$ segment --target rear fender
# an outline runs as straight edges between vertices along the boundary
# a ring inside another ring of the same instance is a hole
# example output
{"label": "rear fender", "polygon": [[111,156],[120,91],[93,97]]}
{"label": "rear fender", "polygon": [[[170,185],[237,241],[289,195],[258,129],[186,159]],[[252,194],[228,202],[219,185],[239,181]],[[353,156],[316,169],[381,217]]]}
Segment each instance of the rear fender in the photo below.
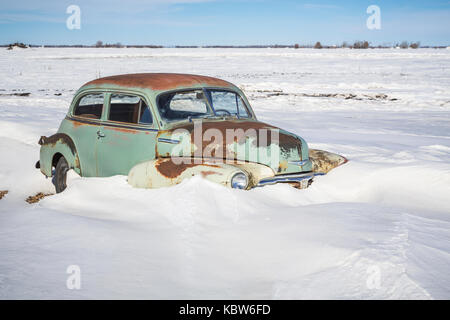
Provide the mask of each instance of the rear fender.
{"label": "rear fender", "polygon": [[72,139],[66,134],[62,133],[58,133],[48,137],[42,136],[39,141],[40,146],[41,144],[40,153],[40,159],[39,163],[41,172],[48,177],[52,177],[52,167],[57,164],[52,161],[57,157],[64,156],[68,163],[70,168],[74,169],[81,176],[81,170],[79,158],[75,145]]}

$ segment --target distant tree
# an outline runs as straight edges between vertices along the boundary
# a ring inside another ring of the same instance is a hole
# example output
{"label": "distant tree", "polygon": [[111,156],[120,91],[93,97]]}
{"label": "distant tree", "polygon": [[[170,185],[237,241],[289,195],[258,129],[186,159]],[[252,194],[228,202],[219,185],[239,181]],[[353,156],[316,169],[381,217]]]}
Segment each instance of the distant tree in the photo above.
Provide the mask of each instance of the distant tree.
{"label": "distant tree", "polygon": [[407,41],[402,41],[400,45],[400,48],[405,49],[409,47],[409,45]]}
{"label": "distant tree", "polygon": [[346,48],[350,46],[348,44],[345,40],[342,44],[342,48]]}
{"label": "distant tree", "polygon": [[98,47],[102,47],[103,46],[103,42],[99,40],[99,41],[96,42],[95,46]]}
{"label": "distant tree", "polygon": [[23,43],[19,42],[14,42],[16,43],[9,44],[7,49],[10,50],[14,48],[14,47],[23,48],[29,48],[29,45],[27,45]]}
{"label": "distant tree", "polygon": [[353,43],[353,48],[358,49],[366,49],[370,46],[369,45],[368,41],[355,41],[354,45]]}
{"label": "distant tree", "polygon": [[314,46],[315,49],[322,49],[323,48],[320,42],[316,42],[316,44]]}
{"label": "distant tree", "polygon": [[411,43],[410,46],[410,48],[415,49],[419,48],[420,46],[420,42],[414,42],[416,43]]}
{"label": "distant tree", "polygon": [[300,47],[298,43],[297,42],[294,46],[295,49],[298,49]]}

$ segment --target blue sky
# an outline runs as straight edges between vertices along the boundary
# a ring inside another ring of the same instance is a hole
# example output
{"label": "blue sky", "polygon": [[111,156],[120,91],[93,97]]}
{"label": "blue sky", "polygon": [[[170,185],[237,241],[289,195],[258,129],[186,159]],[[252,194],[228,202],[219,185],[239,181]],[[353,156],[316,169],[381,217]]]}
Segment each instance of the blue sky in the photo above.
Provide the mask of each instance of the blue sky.
{"label": "blue sky", "polygon": [[[450,0],[441,0],[419,1],[414,0],[364,1],[347,0],[342,1],[244,0],[102,0],[95,1],[79,0],[15,0],[0,0],[0,45],[17,41],[34,44],[94,44],[98,39],[106,43],[180,45],[222,45],[277,44],[314,44],[317,40],[329,45],[358,40],[369,40],[373,45],[394,43],[402,41],[420,41],[422,45],[450,45]],[[368,5],[378,5],[381,10],[381,30],[369,30],[366,26],[366,21],[369,16],[366,12]],[[69,16],[66,12],[68,5],[78,5],[81,10],[81,29],[69,30],[66,26],[66,21]]]}

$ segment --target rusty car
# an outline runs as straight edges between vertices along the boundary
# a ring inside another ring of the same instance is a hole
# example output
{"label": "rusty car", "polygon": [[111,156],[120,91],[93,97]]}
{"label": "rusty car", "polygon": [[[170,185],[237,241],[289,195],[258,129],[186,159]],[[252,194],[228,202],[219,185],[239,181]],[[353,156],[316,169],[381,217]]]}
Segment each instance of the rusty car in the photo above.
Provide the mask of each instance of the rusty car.
{"label": "rusty car", "polygon": [[62,192],[67,186],[67,172],[72,169],[82,177],[106,177],[116,175],[128,175],[128,183],[135,187],[144,188],[168,187],[179,183],[187,178],[200,175],[206,179],[236,189],[249,189],[270,184],[287,183],[299,188],[309,187],[315,175],[322,174],[348,161],[345,157],[326,151],[309,149],[306,141],[298,135],[257,120],[256,116],[243,92],[238,87],[227,81],[207,76],[169,73],[142,73],[111,76],[97,79],[84,84],[75,94],[67,114],[54,135],[40,137],[40,158],[36,165],[45,176],[52,177],[57,193]]}

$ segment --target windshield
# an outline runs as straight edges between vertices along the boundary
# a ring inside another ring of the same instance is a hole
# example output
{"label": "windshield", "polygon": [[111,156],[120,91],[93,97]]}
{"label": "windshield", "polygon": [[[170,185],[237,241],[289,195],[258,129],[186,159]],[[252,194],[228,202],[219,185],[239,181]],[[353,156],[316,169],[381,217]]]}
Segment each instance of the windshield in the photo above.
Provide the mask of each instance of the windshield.
{"label": "windshield", "polygon": [[158,109],[161,116],[165,121],[178,121],[193,118],[220,117],[227,116],[239,118],[249,118],[250,114],[248,111],[242,98],[238,93],[231,91],[215,89],[194,89],[181,91],[164,93],[159,96],[158,101]]}

